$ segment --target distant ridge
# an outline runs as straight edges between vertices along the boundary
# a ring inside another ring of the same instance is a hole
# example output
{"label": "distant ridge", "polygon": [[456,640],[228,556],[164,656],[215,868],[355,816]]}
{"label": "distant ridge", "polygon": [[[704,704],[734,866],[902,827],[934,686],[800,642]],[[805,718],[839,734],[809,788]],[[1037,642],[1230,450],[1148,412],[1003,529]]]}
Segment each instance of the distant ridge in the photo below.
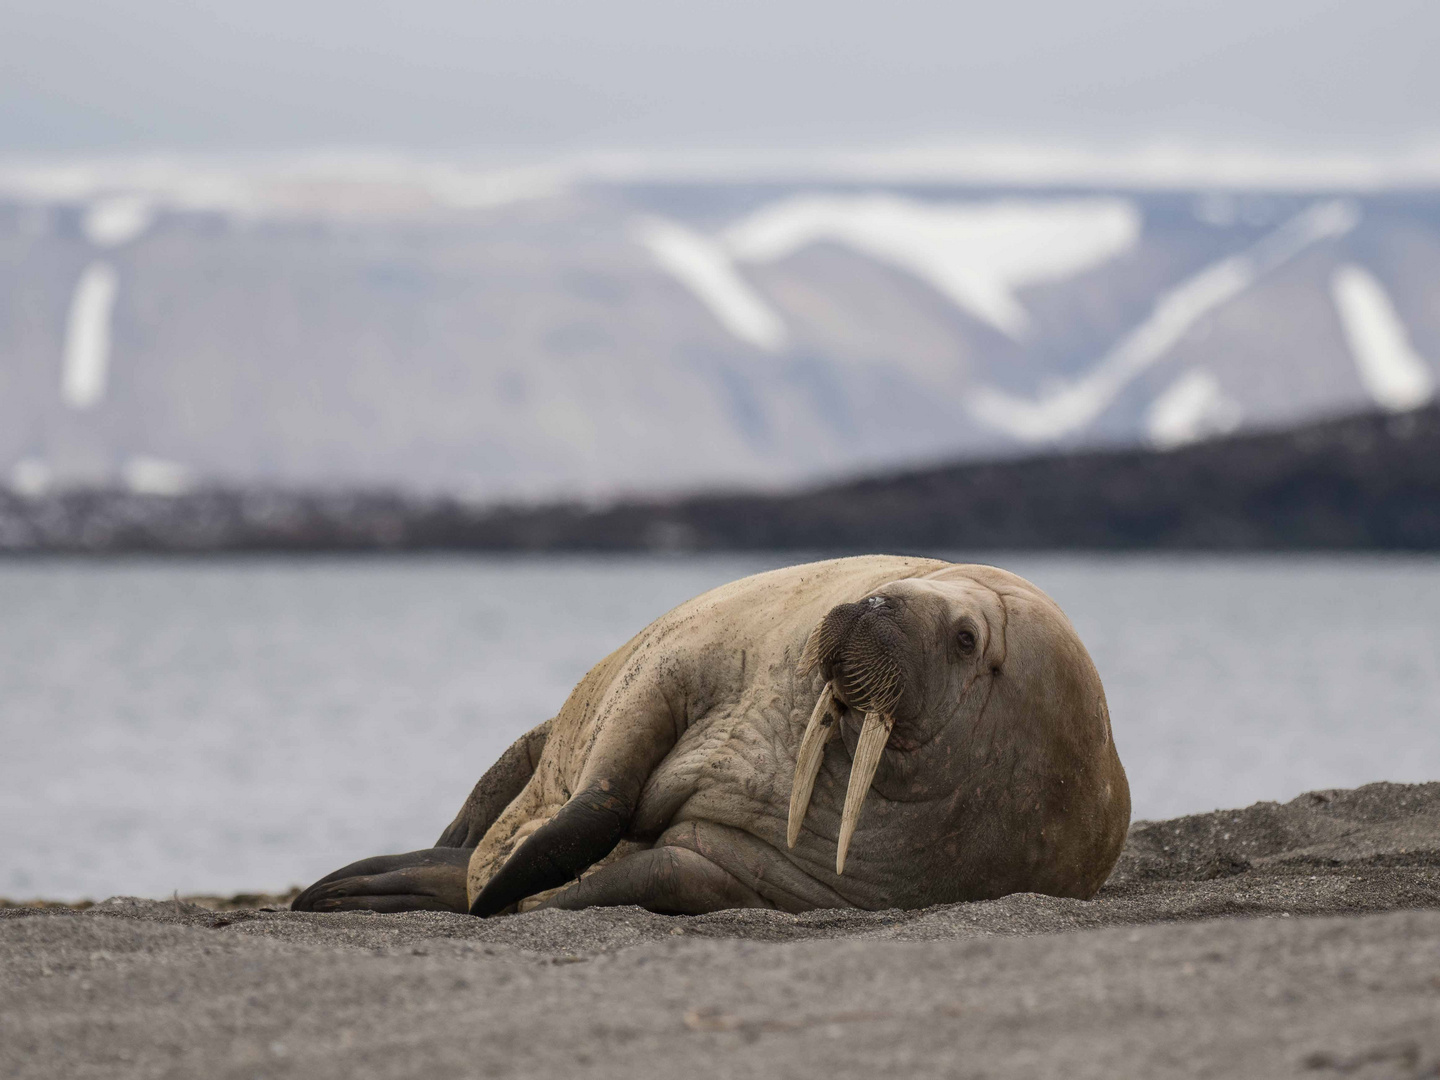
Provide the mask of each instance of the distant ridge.
{"label": "distant ridge", "polygon": [[214,489],[167,496],[94,489],[25,497],[0,491],[0,552],[192,552],[493,551],[574,552],[773,550],[824,552],[1032,549],[1261,551],[1266,550],[1440,550],[1440,408],[1429,406],[1406,413],[1357,415],[1275,432],[1220,438],[1168,451],[1125,449],[951,465],[905,471],[786,494],[707,494],[672,500],[635,500],[597,509],[573,502],[534,507],[479,507],[447,498],[424,498],[383,491],[331,492]]}

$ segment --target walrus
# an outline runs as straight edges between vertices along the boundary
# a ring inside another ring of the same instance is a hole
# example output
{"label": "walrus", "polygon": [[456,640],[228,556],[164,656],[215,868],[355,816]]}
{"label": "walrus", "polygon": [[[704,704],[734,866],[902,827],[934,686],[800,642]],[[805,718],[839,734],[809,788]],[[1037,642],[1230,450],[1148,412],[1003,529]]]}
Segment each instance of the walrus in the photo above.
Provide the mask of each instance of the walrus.
{"label": "walrus", "polygon": [[1128,783],[1114,744],[1104,689],[1090,657],[1059,606],[1030,582],[998,568],[918,558],[864,556],[799,565],[755,575],[702,594],[658,619],[587,672],[555,716],[518,739],[482,777],[434,848],[354,862],[308,887],[291,904],[298,911],[435,909],[490,916],[538,907],[637,905],[660,913],[697,914],[733,907],[909,909],[1025,891],[1089,899],[1105,881],[1124,843],[1131,811]]}

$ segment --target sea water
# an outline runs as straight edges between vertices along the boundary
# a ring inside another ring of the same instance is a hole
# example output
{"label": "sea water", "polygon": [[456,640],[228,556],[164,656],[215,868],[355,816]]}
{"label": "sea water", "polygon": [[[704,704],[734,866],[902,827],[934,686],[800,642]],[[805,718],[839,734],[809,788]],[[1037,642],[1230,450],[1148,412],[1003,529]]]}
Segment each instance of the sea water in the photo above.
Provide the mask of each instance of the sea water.
{"label": "sea water", "polygon": [[[362,856],[429,846],[455,813],[476,778],[518,734],[553,714],[584,670],[663,611],[711,586],[794,560],[791,555],[693,557],[20,560],[0,563],[0,896],[69,898],[284,889]],[[1032,579],[1065,607],[1101,672],[1138,817],[1164,817],[1380,780],[1440,779],[1440,558],[1355,556],[1315,557],[1042,556],[986,557]]]}

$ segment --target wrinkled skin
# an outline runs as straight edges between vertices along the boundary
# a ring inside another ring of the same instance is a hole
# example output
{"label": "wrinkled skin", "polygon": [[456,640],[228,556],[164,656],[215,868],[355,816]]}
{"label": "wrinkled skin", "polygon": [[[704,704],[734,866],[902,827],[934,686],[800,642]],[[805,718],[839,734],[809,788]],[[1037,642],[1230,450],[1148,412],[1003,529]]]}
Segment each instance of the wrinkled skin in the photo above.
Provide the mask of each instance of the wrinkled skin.
{"label": "wrinkled skin", "polygon": [[[310,887],[293,904],[298,910],[437,908],[491,915],[540,905],[566,908],[627,903],[679,914],[753,905],[799,911],[820,907],[908,908],[1029,891],[1087,899],[1103,884],[1122,846],[1129,820],[1129,790],[1113,742],[1103,688],[1089,656],[1058,606],[1033,585],[1001,569],[870,555],[792,567],[734,582],[689,601],[659,619],[589,672],[553,719],[520,739],[483,778],[434,849],[353,863]],[[867,713],[885,745],[861,805],[842,874],[837,872],[837,841],[852,763]],[[808,807],[800,806],[794,848],[786,841],[798,749],[814,712],[823,750]],[[827,686],[834,704],[815,708]]]}

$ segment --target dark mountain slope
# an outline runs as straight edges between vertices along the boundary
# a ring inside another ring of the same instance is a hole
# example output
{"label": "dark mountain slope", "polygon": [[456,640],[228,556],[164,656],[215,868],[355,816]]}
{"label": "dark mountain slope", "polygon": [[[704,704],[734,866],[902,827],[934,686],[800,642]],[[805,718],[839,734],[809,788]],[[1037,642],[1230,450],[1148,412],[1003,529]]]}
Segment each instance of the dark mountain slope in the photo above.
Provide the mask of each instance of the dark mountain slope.
{"label": "dark mountain slope", "polygon": [[82,490],[29,499],[0,492],[0,549],[14,551],[472,550],[587,551],[791,549],[805,551],[931,551],[952,549],[1440,550],[1440,410],[1433,406],[1402,415],[1360,415],[1278,432],[1219,439],[1169,451],[1124,450],[952,465],[896,473],[789,494],[711,494],[670,501],[632,501],[596,508],[571,503],[537,507],[475,507],[447,499],[419,499],[388,492],[329,493],[209,490],[171,497]]}

